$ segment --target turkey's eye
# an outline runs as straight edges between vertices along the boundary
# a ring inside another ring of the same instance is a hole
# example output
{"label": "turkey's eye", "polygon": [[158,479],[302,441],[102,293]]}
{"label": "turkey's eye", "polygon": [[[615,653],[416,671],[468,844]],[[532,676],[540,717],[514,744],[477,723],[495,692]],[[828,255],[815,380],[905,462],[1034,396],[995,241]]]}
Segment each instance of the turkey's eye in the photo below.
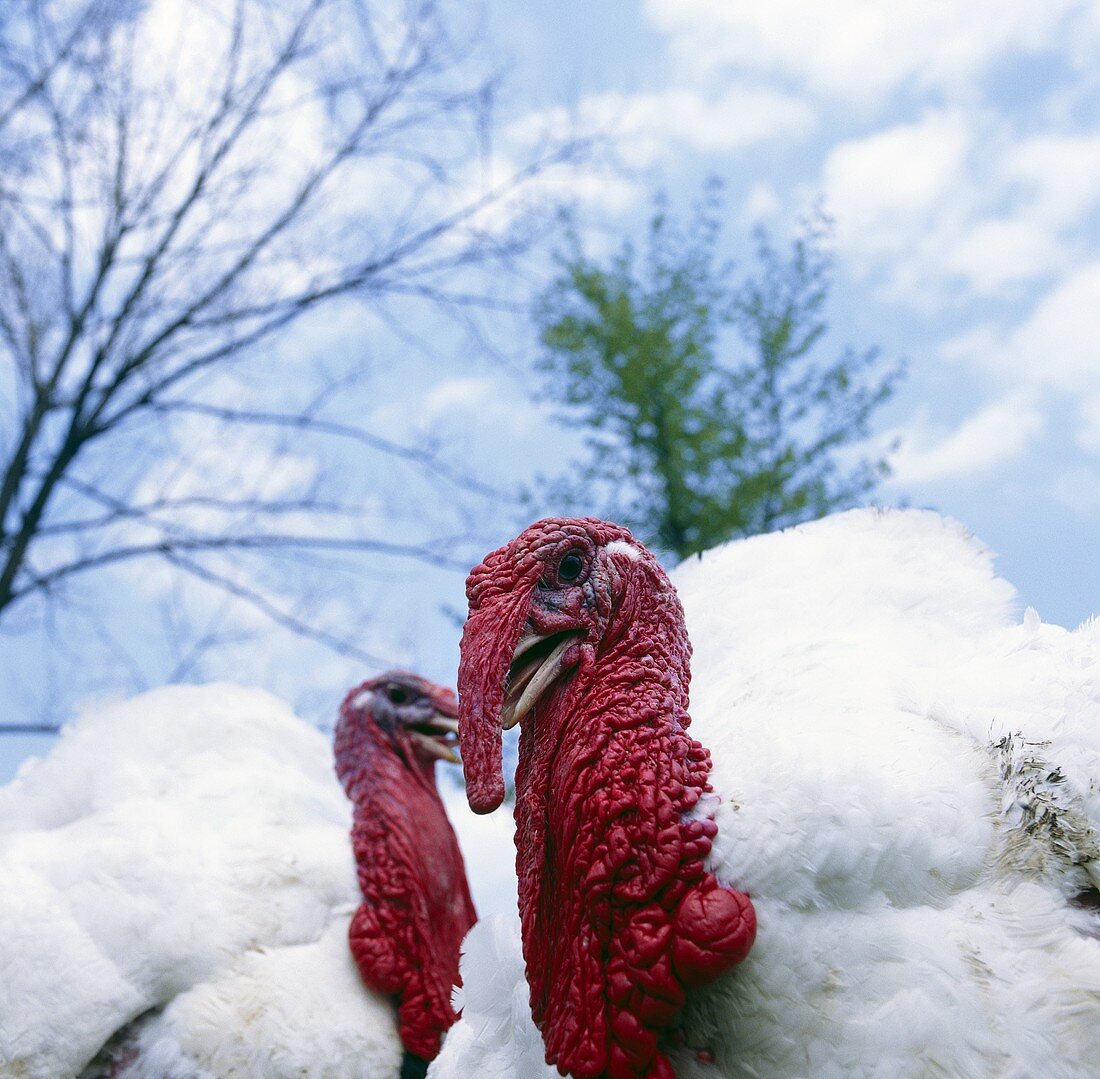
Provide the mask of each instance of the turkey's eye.
{"label": "turkey's eye", "polygon": [[404,687],[394,684],[392,684],[386,687],[386,693],[389,700],[396,705],[401,705],[407,703],[409,699],[408,691]]}
{"label": "turkey's eye", "polygon": [[559,565],[558,572],[559,579],[565,582],[570,582],[576,580],[580,574],[583,568],[583,561],[579,554],[575,552],[570,552],[563,557]]}

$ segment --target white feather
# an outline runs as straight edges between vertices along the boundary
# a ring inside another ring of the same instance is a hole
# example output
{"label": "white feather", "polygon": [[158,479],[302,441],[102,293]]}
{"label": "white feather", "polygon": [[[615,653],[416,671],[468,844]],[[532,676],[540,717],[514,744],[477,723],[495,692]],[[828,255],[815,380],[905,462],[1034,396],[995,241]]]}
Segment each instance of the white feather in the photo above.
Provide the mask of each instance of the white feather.
{"label": "white feather", "polygon": [[351,809],[334,775],[330,742],[266,693],[225,685],[163,688],[118,705],[88,711],[64,731],[48,757],[27,765],[0,798],[0,1076],[61,1079],[78,1075],[112,1034],[151,1009],[165,1007],[134,1030],[132,1046],[141,1051],[130,1075],[168,1079],[246,1076],[390,1079],[398,1073],[401,1050],[390,1005],[362,988],[346,946],[347,921],[359,898],[348,832]]}
{"label": "white feather", "polygon": [[518,917],[513,913],[493,915],[475,924],[465,939],[461,964],[463,987],[455,992],[455,1006],[463,1011],[460,1020],[446,1035],[441,1052],[429,1069],[429,1079],[520,1079],[557,1079],[557,1069],[545,1065],[543,1041],[531,1018],[521,948]]}

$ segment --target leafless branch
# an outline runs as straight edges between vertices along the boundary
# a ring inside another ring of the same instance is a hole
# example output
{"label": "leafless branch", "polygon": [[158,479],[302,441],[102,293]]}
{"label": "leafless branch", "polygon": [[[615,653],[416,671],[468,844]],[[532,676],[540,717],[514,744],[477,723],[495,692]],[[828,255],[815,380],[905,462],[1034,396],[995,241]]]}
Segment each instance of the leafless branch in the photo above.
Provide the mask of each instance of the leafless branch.
{"label": "leafless branch", "polygon": [[[367,655],[267,594],[261,581],[225,570],[226,552],[247,552],[250,560],[332,553],[364,560],[408,558],[434,568],[459,566],[442,511],[450,501],[502,500],[508,496],[431,446],[391,437],[334,415],[332,386],[352,383],[361,361],[348,355],[324,376],[278,357],[293,328],[354,301],[399,331],[413,304],[468,320],[520,306],[508,288],[541,220],[527,197],[541,175],[585,152],[583,141],[564,139],[528,149],[512,172],[493,181],[488,166],[497,83],[480,59],[477,41],[459,42],[436,0],[400,0],[385,9],[359,0],[236,0],[229,6],[191,0],[174,41],[161,41],[141,7],[86,0],[13,0],[0,14],[0,363],[11,370],[12,401],[0,404],[0,628],[13,608],[38,598],[71,603],[71,583],[108,568],[151,558],[252,608],[286,629],[367,661]],[[326,470],[278,483],[237,461],[247,478],[207,490],[187,478],[181,438],[222,444],[245,430],[274,442],[275,461],[293,460],[296,442],[307,442]],[[407,542],[358,534],[357,500],[332,491],[351,472],[366,490],[399,482],[429,486],[437,513]],[[176,670],[190,670],[210,633],[183,649]],[[228,401],[218,379],[259,388]],[[449,518],[472,521],[477,514],[457,503]]]}
{"label": "leafless branch", "polygon": [[152,406],[155,410],[167,413],[178,412],[205,416],[232,423],[281,428],[350,440],[393,457],[408,461],[442,477],[454,486],[486,497],[499,499],[505,497],[500,490],[449,465],[428,449],[400,444],[381,437],[361,427],[328,420],[305,413],[291,414],[246,410],[213,405],[197,401],[168,401]]}
{"label": "leafless branch", "polygon": [[360,661],[377,668],[392,666],[392,661],[364,650],[345,638],[327,631],[281,608],[263,593],[227,576],[216,572],[186,557],[174,553],[167,556],[169,561],[194,577],[242,600],[259,611],[276,624],[303,638],[319,641],[338,653]]}

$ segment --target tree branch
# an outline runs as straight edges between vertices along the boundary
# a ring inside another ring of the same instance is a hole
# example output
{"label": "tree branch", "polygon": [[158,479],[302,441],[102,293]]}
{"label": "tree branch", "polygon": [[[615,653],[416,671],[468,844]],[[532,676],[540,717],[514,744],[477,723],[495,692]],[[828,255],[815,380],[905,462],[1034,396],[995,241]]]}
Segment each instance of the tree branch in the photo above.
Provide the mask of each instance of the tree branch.
{"label": "tree branch", "polygon": [[[174,414],[209,420],[211,437],[248,427],[290,440],[304,436],[344,465],[344,445],[386,455],[358,473],[385,475],[400,460],[441,494],[430,508],[475,529],[474,500],[510,498],[413,436],[382,438],[356,423],[327,418],[309,399],[318,375],[283,380],[265,366],[265,392],[242,407],[222,403],[215,378],[239,361],[254,360],[302,317],[354,295],[405,334],[408,311],[439,310],[471,322],[482,314],[523,309],[507,290],[528,284],[518,274],[518,259],[537,232],[519,197],[541,173],[584,152],[583,140],[549,142],[530,151],[512,173],[493,182],[485,168],[492,78],[479,69],[479,41],[457,47],[432,0],[399,4],[381,34],[372,5],[346,0],[237,0],[221,7],[196,0],[177,42],[150,41],[145,8],[93,0],[34,0],[32,33],[0,35],[0,359],[13,361],[12,418],[0,459],[0,623],[14,603],[41,594],[47,610],[77,611],[82,593],[64,585],[112,566],[157,557],[189,579],[204,579],[298,634],[311,635],[307,619],[259,585],[234,579],[232,552],[251,565],[294,559],[297,583],[318,579],[317,565],[398,557],[456,571],[467,567],[445,540],[405,543],[356,535],[356,507],[317,495],[332,469],[297,472],[286,484],[251,484],[272,497],[178,487],[170,473]],[[391,184],[376,204],[343,201],[363,174]],[[359,360],[336,349],[330,362],[352,372]],[[337,634],[322,630],[312,636],[351,655]],[[483,283],[473,275],[487,267],[506,270]],[[192,65],[187,49],[204,50]]]}
{"label": "tree branch", "polygon": [[62,580],[77,574],[151,556],[167,557],[186,552],[241,550],[254,551],[274,551],[279,549],[322,550],[381,554],[389,557],[408,558],[446,569],[463,570],[467,568],[466,561],[442,554],[431,547],[362,538],[274,534],[198,537],[168,537],[156,542],[117,547],[81,558],[32,577],[24,586],[11,590],[4,605],[15,603],[36,591],[50,588]]}
{"label": "tree branch", "polygon": [[314,626],[279,607],[263,594],[180,555],[174,553],[167,556],[169,561],[192,576],[209,584],[247,603],[276,624],[303,638],[318,641],[337,653],[379,668],[393,667],[392,660],[377,656],[330,632]]}
{"label": "tree branch", "polygon": [[290,414],[231,408],[193,401],[164,401],[151,406],[153,410],[165,414],[174,412],[207,416],[224,422],[280,428],[347,439],[384,453],[410,462],[437,473],[460,488],[488,498],[501,499],[505,497],[500,490],[450,466],[429,450],[397,443],[352,425],[319,418],[306,413]]}

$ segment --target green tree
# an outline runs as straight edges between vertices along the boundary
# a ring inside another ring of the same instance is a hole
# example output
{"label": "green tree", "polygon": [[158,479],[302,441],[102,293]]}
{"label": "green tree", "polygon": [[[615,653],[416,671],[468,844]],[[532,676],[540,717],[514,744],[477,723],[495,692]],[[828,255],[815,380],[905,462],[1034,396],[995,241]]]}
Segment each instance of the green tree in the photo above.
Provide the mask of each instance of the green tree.
{"label": "green tree", "polygon": [[901,367],[881,368],[878,351],[845,349],[837,358],[822,359],[825,307],[832,281],[828,218],[816,211],[786,251],[778,251],[764,231],[758,231],[753,272],[738,282],[730,265],[719,261],[721,201],[713,184],[696,206],[686,227],[678,226],[659,197],[647,229],[643,258],[629,241],[605,264],[589,256],[571,225],[556,278],[537,304],[535,316],[543,349],[539,361],[546,396],[562,403],[562,421],[586,429],[587,460],[553,487],[553,495],[571,509],[600,513],[628,524],[642,539],[682,558],[728,539],[785,527],[865,500],[888,469],[883,458],[859,456],[853,445],[866,436],[871,415],[892,393]]}

